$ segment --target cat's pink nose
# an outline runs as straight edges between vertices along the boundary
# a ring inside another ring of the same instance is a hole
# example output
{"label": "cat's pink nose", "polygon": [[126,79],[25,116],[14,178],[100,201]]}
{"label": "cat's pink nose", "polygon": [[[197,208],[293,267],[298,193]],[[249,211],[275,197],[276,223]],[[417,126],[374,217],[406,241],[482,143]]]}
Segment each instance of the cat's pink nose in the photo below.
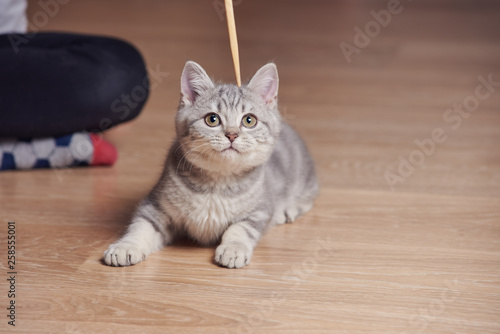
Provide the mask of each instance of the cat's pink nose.
{"label": "cat's pink nose", "polygon": [[234,140],[238,137],[238,134],[234,133],[226,133],[225,136],[229,139],[231,143],[235,141]]}

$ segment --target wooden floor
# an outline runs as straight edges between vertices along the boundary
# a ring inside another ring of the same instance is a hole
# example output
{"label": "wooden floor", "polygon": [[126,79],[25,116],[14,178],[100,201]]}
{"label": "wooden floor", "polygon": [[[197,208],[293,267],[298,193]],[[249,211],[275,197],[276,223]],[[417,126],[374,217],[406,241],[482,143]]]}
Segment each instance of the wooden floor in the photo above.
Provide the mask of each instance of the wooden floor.
{"label": "wooden floor", "polygon": [[[493,1],[402,1],[384,28],[369,13],[387,9],[387,1],[301,1],[295,0],[235,1],[243,77],[246,81],[264,63],[275,60],[280,72],[280,105],[285,118],[305,137],[315,159],[322,189],[313,211],[292,224],[273,229],[260,242],[248,267],[238,270],[219,269],[212,260],[214,250],[180,242],[150,256],[147,261],[128,268],[109,268],[100,262],[103,251],[123,232],[133,208],[159,177],[164,156],[174,134],[173,121],[178,100],[180,72],[187,58],[198,62],[218,80],[234,81],[225,22],[219,18],[222,1],[173,1],[74,0],[62,6],[40,29],[106,34],[128,39],[141,50],[157,82],[141,117],[106,134],[119,149],[120,159],[114,167],[0,173],[0,206],[1,236],[7,235],[7,221],[16,221],[18,242],[17,315],[15,330],[6,324],[7,287],[5,277],[1,286],[1,332],[45,333],[500,333],[500,85],[478,89],[486,98],[479,100],[474,97],[481,78],[500,82],[500,3]],[[469,114],[447,111],[457,103],[468,103]],[[356,37],[355,27],[364,31],[366,24],[372,37]],[[34,0],[29,8],[31,16],[43,10]],[[6,277],[6,253],[0,266]],[[6,237],[1,237],[1,250],[6,252]],[[340,45],[350,50],[349,63]],[[422,152],[415,140],[427,143]]]}

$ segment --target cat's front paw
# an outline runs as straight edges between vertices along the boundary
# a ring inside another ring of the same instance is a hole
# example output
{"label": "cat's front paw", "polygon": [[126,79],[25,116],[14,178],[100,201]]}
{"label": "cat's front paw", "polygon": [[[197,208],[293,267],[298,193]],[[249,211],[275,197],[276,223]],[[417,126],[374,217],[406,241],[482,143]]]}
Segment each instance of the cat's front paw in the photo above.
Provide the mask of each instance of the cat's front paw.
{"label": "cat's front paw", "polygon": [[252,250],[240,243],[229,243],[227,244],[222,244],[218,246],[215,252],[215,262],[220,265],[229,268],[241,268],[247,265],[250,261],[252,254]]}
{"label": "cat's front paw", "polygon": [[105,251],[103,259],[106,264],[112,266],[128,266],[136,264],[146,259],[147,255],[146,252],[140,250],[137,246],[130,243],[119,242],[109,246],[109,248]]}

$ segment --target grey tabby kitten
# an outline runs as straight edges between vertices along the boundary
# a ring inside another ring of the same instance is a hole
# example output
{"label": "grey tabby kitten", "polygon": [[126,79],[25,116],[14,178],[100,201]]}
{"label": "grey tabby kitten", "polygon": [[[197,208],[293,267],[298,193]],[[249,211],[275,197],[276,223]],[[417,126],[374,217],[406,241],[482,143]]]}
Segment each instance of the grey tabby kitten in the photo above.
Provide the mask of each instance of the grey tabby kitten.
{"label": "grey tabby kitten", "polygon": [[144,260],[151,253],[169,244],[176,235],[183,233],[205,246],[221,242],[215,252],[215,263],[230,268],[241,268],[249,263],[253,250],[263,233],[272,225],[290,222],[311,209],[318,192],[318,186],[311,157],[304,143],[296,132],[281,119],[277,106],[278,76],[276,66],[271,63],[264,66],[258,71],[248,84],[240,88],[234,85],[215,84],[198,64],[188,60],[183,71],[181,81],[181,99],[176,119],[177,138],[170,150],[160,180],[139,206],[125,235],[109,247],[104,256],[105,263],[114,266],[132,265]]}

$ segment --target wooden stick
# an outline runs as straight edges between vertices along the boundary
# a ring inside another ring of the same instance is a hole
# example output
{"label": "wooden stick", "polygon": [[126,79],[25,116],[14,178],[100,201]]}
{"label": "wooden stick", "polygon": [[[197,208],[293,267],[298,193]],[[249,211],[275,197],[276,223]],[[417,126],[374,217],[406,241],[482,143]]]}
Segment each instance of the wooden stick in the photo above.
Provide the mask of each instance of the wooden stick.
{"label": "wooden stick", "polygon": [[237,84],[238,87],[241,87],[241,78],[240,69],[239,54],[237,36],[235,22],[233,6],[232,0],[225,0],[225,5],[227,21],[228,28],[229,34],[230,44],[232,55]]}

